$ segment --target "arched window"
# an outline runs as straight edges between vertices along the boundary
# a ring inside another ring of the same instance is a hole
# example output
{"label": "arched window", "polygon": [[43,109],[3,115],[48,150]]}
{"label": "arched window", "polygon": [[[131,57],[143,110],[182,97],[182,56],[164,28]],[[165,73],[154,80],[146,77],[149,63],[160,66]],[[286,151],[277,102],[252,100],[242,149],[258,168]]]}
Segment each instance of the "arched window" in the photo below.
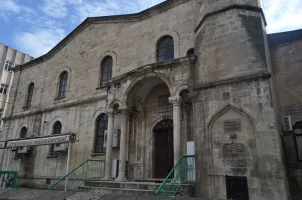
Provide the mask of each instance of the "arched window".
{"label": "arched window", "polygon": [[[60,121],[56,121],[53,126],[52,133],[54,135],[61,134],[62,128],[62,123]],[[53,155],[58,153],[54,151],[54,146],[57,145],[61,145],[59,144],[53,144],[51,145],[50,154]]]}
{"label": "arched window", "polygon": [[108,121],[108,117],[107,115],[103,113],[104,114],[99,115],[96,121],[96,125],[95,148],[95,153],[104,153],[106,152],[106,148],[105,148],[104,144],[106,141],[106,137],[105,132],[107,131]]}
{"label": "arched window", "polygon": [[101,69],[100,82],[100,86],[104,86],[104,83],[112,78],[112,70],[113,60],[111,56],[106,56],[108,57],[105,57],[101,65]]}
{"label": "arched window", "polygon": [[174,59],[174,42],[172,37],[170,36],[163,36],[165,37],[161,38],[157,45],[157,61],[160,62],[166,61],[169,60]]}
{"label": "arched window", "polygon": [[68,80],[68,74],[65,70],[60,76],[59,81],[59,87],[58,94],[58,98],[61,98],[66,97],[67,82]]}
{"label": "arched window", "polygon": [[55,122],[55,123],[53,127],[53,135],[60,134],[61,134],[62,129],[62,125],[60,121],[59,121]]}
{"label": "arched window", "polygon": [[[22,127],[20,131],[19,136],[21,138],[26,138],[27,134],[27,128],[26,127]],[[23,157],[23,154],[21,153],[19,153],[17,152],[24,149],[23,148],[25,147],[18,147],[18,150],[19,151],[16,151],[15,156],[16,157]]]}
{"label": "arched window", "polygon": [[196,54],[195,53],[195,52],[194,48],[192,48],[187,51],[187,56],[192,55]]}
{"label": "arched window", "polygon": [[22,127],[22,129],[20,131],[20,138],[26,138],[27,132],[27,128],[26,127]]}
{"label": "arched window", "polygon": [[29,106],[27,107],[31,106],[32,99],[33,97],[34,87],[34,83],[30,83],[28,87],[27,96],[26,102],[26,106]]}

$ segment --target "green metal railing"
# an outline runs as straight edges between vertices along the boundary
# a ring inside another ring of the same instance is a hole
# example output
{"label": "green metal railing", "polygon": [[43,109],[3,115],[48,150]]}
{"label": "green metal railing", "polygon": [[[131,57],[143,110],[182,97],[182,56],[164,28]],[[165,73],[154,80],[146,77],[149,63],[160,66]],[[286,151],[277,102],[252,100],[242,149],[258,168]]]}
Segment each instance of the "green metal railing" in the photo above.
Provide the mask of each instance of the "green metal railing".
{"label": "green metal railing", "polygon": [[0,171],[1,183],[5,185],[5,187],[16,188],[17,186],[18,172],[16,171]]}
{"label": "green metal railing", "polygon": [[[78,188],[79,187],[83,185],[85,181],[92,180],[100,180],[104,178],[105,168],[105,161],[103,160],[97,160],[89,159],[84,162],[78,166],[69,173],[63,177],[61,178],[50,186],[50,189],[58,189],[73,190],[77,190]],[[67,178],[68,182],[66,180]]]}
{"label": "green metal railing", "polygon": [[196,180],[195,171],[195,161],[196,155],[191,155],[187,156],[183,156],[181,157],[160,186],[157,190],[156,189],[155,195],[164,196],[175,196],[177,193],[182,184],[184,184],[197,181]]}

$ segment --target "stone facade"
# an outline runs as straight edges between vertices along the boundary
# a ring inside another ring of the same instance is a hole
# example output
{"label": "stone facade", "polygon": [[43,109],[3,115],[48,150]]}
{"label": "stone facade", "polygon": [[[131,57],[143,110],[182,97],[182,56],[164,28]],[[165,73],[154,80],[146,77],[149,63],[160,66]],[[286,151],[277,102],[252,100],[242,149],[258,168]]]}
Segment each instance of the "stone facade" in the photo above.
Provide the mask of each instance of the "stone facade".
{"label": "stone facade", "polygon": [[[302,51],[302,30],[293,31],[282,33],[272,34],[268,37],[270,46],[271,58],[273,69],[276,94],[277,99],[278,117],[280,121],[282,121],[282,116],[291,116],[293,125],[302,121],[301,99],[300,95],[302,91],[301,86],[301,73],[302,61],[301,57]],[[285,158],[289,182],[289,186],[293,199],[300,199],[302,195],[302,191],[301,158],[302,154],[299,155],[297,150],[301,148],[302,144],[298,142],[297,138],[301,135],[293,133],[294,132],[285,130],[284,124],[281,122],[280,127],[281,129],[283,141]]]}
{"label": "stone facade", "polygon": [[[22,127],[27,127],[28,137],[53,135],[53,126],[59,120],[62,124],[62,133],[76,133],[76,139],[72,144],[71,169],[89,158],[106,159],[106,179],[111,179],[111,159],[120,159],[119,175],[117,181],[158,179],[160,165],[166,163],[158,163],[158,152],[156,126],[164,120],[173,120],[173,141],[172,158],[167,155],[167,164],[171,158],[172,166],[187,150],[187,142],[195,141],[196,165],[197,197],[220,199],[225,199],[230,196],[228,189],[228,178],[245,178],[248,189],[249,200],[268,199],[289,199],[288,181],[284,164],[276,103],[274,82],[272,80],[272,68],[268,43],[265,31],[265,18],[257,0],[234,1],[226,0],[174,0],[165,2],[140,13],[120,16],[88,18],[76,29],[47,54],[15,69],[15,78],[12,85],[11,98],[5,120],[4,131],[8,139],[19,138]],[[50,146],[33,147],[28,157],[17,157],[9,150],[3,150],[2,168],[19,171],[23,185],[46,188],[45,179],[56,179],[64,175],[67,155],[63,153],[50,155]],[[95,153],[96,121],[101,113],[107,113],[108,119],[106,153]],[[157,62],[157,43],[166,35],[172,36],[174,43],[174,59],[163,62]],[[100,67],[106,55],[112,57],[112,78],[101,86]],[[58,98],[59,77],[64,70],[68,73],[66,97]],[[29,83],[34,83],[35,87],[31,107],[23,107]],[[121,129],[120,148],[111,148],[114,129]],[[188,49],[195,49],[195,55],[187,55]]]}

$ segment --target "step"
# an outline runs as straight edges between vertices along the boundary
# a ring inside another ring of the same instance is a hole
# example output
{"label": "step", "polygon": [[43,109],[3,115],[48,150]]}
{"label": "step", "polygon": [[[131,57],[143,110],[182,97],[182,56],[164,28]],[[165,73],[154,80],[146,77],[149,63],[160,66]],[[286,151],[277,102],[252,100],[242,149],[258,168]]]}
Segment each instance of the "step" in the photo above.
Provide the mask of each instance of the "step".
{"label": "step", "polygon": [[105,181],[89,181],[85,182],[84,186],[89,187],[97,187],[114,188],[131,189],[150,190],[156,190],[160,185],[160,183],[144,182],[123,182]]}
{"label": "step", "polygon": [[103,194],[119,194],[130,195],[141,196],[145,196],[149,195],[152,196],[154,195],[156,190],[149,190],[133,189],[115,188],[96,187],[90,187],[82,186],[84,187],[79,187],[79,190],[82,192],[91,192]]}

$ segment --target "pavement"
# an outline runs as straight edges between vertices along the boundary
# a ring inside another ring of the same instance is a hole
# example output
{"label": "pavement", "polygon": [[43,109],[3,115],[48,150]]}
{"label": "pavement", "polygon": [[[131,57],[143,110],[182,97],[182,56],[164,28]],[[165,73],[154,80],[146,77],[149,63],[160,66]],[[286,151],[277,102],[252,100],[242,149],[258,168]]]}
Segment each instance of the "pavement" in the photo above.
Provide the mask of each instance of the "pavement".
{"label": "pavement", "polygon": [[22,188],[12,189],[8,189],[0,189],[0,200],[167,200],[171,199],[176,200],[210,200],[208,199],[191,198],[171,197],[148,196],[136,196],[120,195],[110,194],[92,193],[86,192],[66,191],[52,190],[40,189]]}

